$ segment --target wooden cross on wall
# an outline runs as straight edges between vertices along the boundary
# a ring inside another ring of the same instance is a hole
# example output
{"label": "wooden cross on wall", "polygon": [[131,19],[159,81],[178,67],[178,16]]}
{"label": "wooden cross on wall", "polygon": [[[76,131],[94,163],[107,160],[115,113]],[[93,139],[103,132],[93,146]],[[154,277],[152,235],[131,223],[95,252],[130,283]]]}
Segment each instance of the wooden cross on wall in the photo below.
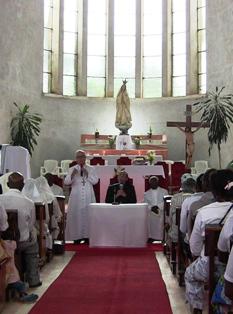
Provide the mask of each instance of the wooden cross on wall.
{"label": "wooden cross on wall", "polygon": [[[200,122],[192,122],[192,105],[186,105],[186,110],[185,112],[186,120],[185,122],[173,121],[175,122],[169,121],[167,122],[167,126],[170,127],[176,127],[178,128],[185,134],[186,138],[186,157],[185,159],[186,167],[189,168],[191,167],[192,157],[194,151],[194,147],[193,134],[201,128],[209,127],[209,125],[208,124],[204,124]],[[196,127],[196,130],[192,131],[192,127]],[[189,131],[186,131],[187,128],[189,128]],[[184,129],[181,128],[183,127]]]}

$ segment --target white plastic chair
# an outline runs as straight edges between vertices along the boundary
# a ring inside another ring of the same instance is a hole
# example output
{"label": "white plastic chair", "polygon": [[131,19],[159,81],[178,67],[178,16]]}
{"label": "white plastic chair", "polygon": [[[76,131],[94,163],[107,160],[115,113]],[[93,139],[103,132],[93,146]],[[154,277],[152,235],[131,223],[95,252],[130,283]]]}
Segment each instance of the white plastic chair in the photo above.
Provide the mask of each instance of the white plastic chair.
{"label": "white plastic chair", "polygon": [[68,172],[69,168],[69,166],[73,160],[62,160],[61,163],[60,171],[59,176],[66,176]]}
{"label": "white plastic chair", "polygon": [[198,174],[205,173],[208,168],[209,170],[208,161],[204,160],[198,160],[194,162],[194,167],[191,168],[191,174],[200,175]]}
{"label": "white plastic chair", "polygon": [[44,164],[40,169],[40,173],[43,177],[46,173],[51,173],[55,175],[58,175],[59,173],[58,161],[56,160],[44,160]]}

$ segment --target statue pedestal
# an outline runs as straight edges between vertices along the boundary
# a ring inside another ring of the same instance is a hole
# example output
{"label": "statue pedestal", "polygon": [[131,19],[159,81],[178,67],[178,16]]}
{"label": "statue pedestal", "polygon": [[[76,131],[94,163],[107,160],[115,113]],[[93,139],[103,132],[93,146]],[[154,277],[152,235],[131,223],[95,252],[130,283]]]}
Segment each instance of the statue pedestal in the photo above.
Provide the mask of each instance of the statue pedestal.
{"label": "statue pedestal", "polygon": [[116,138],[116,149],[119,150],[126,150],[135,149],[135,144],[134,144],[130,135],[118,135]]}

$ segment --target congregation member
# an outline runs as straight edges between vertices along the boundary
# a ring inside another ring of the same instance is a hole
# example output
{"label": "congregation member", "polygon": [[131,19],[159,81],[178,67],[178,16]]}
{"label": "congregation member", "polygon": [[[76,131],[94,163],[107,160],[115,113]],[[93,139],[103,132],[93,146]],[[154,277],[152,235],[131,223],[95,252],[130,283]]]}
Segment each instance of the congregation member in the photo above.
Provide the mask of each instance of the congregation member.
{"label": "congregation member", "polygon": [[51,230],[50,231],[52,235],[53,240],[57,239],[58,236],[60,231],[58,223],[61,221],[62,214],[60,208],[59,204],[55,196],[51,190],[45,177],[41,176],[35,179],[37,189],[41,196],[43,201],[49,206],[49,204],[52,204],[52,213],[49,214],[50,226]]}
{"label": "congregation member", "polygon": [[65,185],[71,185],[71,191],[68,203],[67,219],[66,223],[65,236],[66,241],[75,241],[75,243],[79,243],[83,240],[88,243],[89,232],[88,227],[88,204],[96,202],[93,186],[98,183],[98,177],[95,171],[94,167],[86,164],[86,156],[85,152],[81,150],[77,150],[75,155],[76,159],[76,165],[70,168],[64,182]]}
{"label": "congregation member", "polygon": [[108,189],[106,194],[105,203],[116,203],[121,204],[121,203],[125,204],[130,203],[137,203],[137,200],[134,185],[129,182],[129,178],[127,172],[123,170],[118,173],[117,178],[117,183],[109,185]]}
{"label": "congregation member", "polygon": [[224,169],[216,171],[212,174],[210,179],[212,192],[216,201],[199,209],[192,232],[189,243],[190,244],[190,248],[194,258],[194,262],[186,269],[185,276],[186,298],[193,310],[193,313],[202,313],[204,300],[204,285],[208,279],[208,264],[209,258],[204,255],[204,250],[205,228],[207,224],[214,224],[219,223],[224,220],[231,210],[233,195],[233,189],[227,189],[228,183],[233,181],[233,171]]}
{"label": "congregation member", "polygon": [[[220,261],[226,265],[227,263],[229,253],[230,255],[233,238],[233,204],[231,209],[229,207],[229,214],[224,224],[219,237],[218,244],[218,257]],[[224,292],[223,286],[227,286],[226,291],[227,289],[227,295],[229,295],[229,281],[226,279],[224,281],[224,273],[226,269],[223,267],[222,271],[221,271],[217,286],[214,293],[214,297],[212,300],[214,304],[215,310],[217,309],[219,313],[224,313],[224,308],[231,306],[233,310],[233,298],[229,299]],[[233,186],[233,182],[227,184],[226,189],[230,190]],[[226,278],[230,278],[230,273],[227,273]],[[233,289],[230,295],[233,296]],[[233,274],[233,269],[232,272]],[[233,283],[232,286],[233,288]]]}
{"label": "congregation member", "polygon": [[64,196],[64,192],[62,188],[63,187],[61,187],[54,183],[54,179],[52,174],[50,173],[46,173],[44,177],[46,178],[49,186],[51,190],[55,196]]}
{"label": "congregation member", "polygon": [[200,199],[194,202],[190,205],[187,222],[188,236],[188,238],[190,238],[194,223],[198,210],[202,207],[212,203],[216,200],[215,199],[211,190],[211,183],[210,185],[211,179],[211,175],[217,170],[215,169],[209,169],[204,173],[202,181],[202,186],[204,194],[202,195]]}
{"label": "congregation member", "polygon": [[[43,234],[45,238],[46,247],[48,250],[52,250],[53,246],[53,239],[48,227],[50,219],[48,205],[40,194],[37,188],[36,181],[36,179],[30,178],[25,181],[24,187],[22,191],[22,193],[35,203],[37,202],[40,203],[44,203],[45,205],[45,219],[43,223]],[[39,220],[38,222],[37,220],[35,225],[37,230],[37,234],[39,234]]]}
{"label": "congregation member", "polygon": [[19,301],[24,302],[30,302],[28,303],[34,302],[38,299],[38,295],[34,294],[28,294],[27,291],[27,287],[26,283],[21,281],[20,278],[19,273],[16,267],[15,262],[15,251],[17,247],[17,246],[16,242],[14,238],[15,236],[14,231],[10,228],[7,229],[7,230],[3,232],[1,236],[3,240],[2,239],[1,244],[5,251],[8,257],[8,261],[6,264],[6,283],[7,287],[6,290],[6,294],[10,293],[10,291],[13,291],[17,293],[16,297]]}
{"label": "congregation member", "polygon": [[21,174],[17,172],[13,172],[8,179],[8,183],[9,191],[1,195],[0,196],[0,204],[7,209],[17,209],[18,213],[18,226],[20,234],[20,237],[17,248],[18,252],[23,255],[23,258],[25,262],[25,277],[30,287],[37,287],[42,284],[40,280],[39,273],[39,269],[38,246],[35,225],[36,218],[35,215],[35,207],[33,202],[22,193],[22,191],[24,184],[24,178]]}
{"label": "congregation member", "polygon": [[189,197],[184,200],[181,206],[180,222],[181,240],[181,245],[183,249],[183,252],[188,259],[192,261],[192,256],[190,251],[187,230],[187,220],[189,211],[191,204],[200,199],[201,198],[203,194],[202,189],[202,182],[203,174],[202,174],[197,177],[196,182],[196,192]]}
{"label": "congregation member", "polygon": [[8,224],[8,220],[6,211],[3,205],[3,204],[0,203],[0,235],[1,233],[1,232],[6,230],[7,229],[9,225]]}
{"label": "congregation member", "polygon": [[171,199],[171,202],[169,216],[169,224],[166,225],[167,230],[168,228],[168,233],[169,237],[172,242],[177,243],[178,239],[178,227],[176,223],[176,209],[177,207],[181,207],[184,200],[189,197],[195,192],[196,184],[195,180],[193,178],[189,177],[185,177],[181,183],[181,192],[178,193],[173,195]]}
{"label": "congregation member", "polygon": [[225,294],[232,302],[233,304],[233,246],[232,248],[229,257],[226,269],[224,276],[225,282]]}
{"label": "congregation member", "polygon": [[162,240],[163,238],[163,210],[164,202],[163,197],[168,194],[167,190],[159,186],[159,178],[155,176],[151,176],[149,179],[149,183],[150,189],[144,193],[144,203],[148,204],[149,211],[150,210],[148,218],[148,232],[149,242],[153,242],[153,240]]}

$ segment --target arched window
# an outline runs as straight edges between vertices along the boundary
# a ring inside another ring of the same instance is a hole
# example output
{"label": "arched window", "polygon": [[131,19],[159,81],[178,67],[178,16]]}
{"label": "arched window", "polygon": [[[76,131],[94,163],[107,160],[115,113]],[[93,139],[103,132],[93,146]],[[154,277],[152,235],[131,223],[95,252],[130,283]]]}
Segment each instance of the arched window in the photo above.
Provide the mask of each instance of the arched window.
{"label": "arched window", "polygon": [[121,85],[123,79],[127,79],[127,89],[130,97],[143,98],[182,96],[206,92],[206,27],[205,23],[206,5],[205,0],[50,0],[44,0],[44,56],[43,79],[43,92],[72,96],[105,97],[115,97]]}

